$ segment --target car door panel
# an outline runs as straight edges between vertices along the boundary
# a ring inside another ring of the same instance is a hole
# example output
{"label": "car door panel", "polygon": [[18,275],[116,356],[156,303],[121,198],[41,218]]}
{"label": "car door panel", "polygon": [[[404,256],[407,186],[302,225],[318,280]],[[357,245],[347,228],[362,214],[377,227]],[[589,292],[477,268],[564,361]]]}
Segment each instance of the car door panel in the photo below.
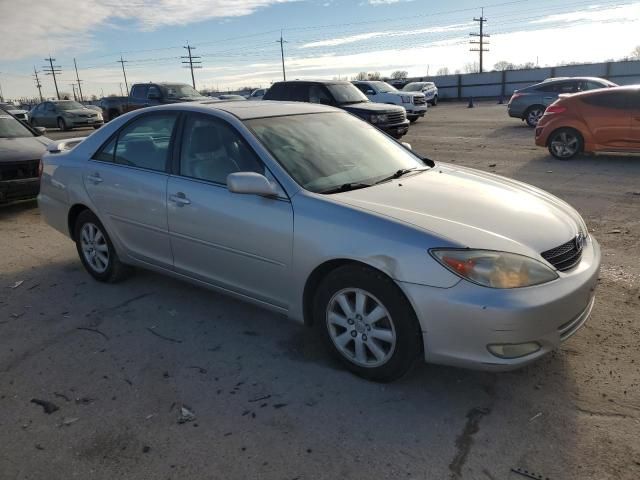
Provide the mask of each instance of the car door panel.
{"label": "car door panel", "polygon": [[125,126],[97,152],[84,169],[84,185],[108,231],[115,235],[128,255],[138,260],[172,269],[173,259],[168,233],[167,212],[167,169],[173,128],[177,119],[177,113],[162,112],[140,116]]}
{"label": "car door panel", "polygon": [[288,303],[288,283],[292,253],[293,231],[293,213],[291,203],[285,198],[267,198],[256,195],[231,193],[225,186],[228,174],[240,171],[250,171],[268,175],[268,171],[238,131],[222,120],[200,114],[189,114],[185,119],[181,136],[180,161],[176,173],[168,180],[168,226],[174,258],[174,267],[177,272],[285,309]]}
{"label": "car door panel", "polygon": [[230,193],[226,187],[179,177],[170,177],[168,184],[169,195],[182,194],[188,204],[169,201],[168,207],[169,229],[176,271],[262,301],[286,308],[288,291],[287,282],[292,254],[293,212],[289,201],[250,195]]}
{"label": "car door panel", "polygon": [[632,145],[631,135],[632,115],[633,109],[627,98],[625,92],[615,91],[603,91],[585,97],[581,103],[582,115],[592,136],[596,149],[626,149]]}

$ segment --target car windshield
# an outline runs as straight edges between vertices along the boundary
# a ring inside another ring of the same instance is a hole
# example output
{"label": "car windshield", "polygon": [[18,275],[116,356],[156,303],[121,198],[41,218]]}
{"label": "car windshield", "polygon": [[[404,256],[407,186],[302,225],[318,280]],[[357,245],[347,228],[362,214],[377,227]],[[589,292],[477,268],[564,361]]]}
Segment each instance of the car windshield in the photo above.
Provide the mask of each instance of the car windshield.
{"label": "car windshield", "polygon": [[68,110],[81,109],[85,108],[83,105],[77,102],[73,101],[62,101],[60,102],[56,102],[56,107],[61,110]]}
{"label": "car windshield", "polygon": [[175,99],[184,98],[192,98],[201,97],[200,93],[193,88],[192,86],[184,84],[174,84],[170,85],[165,85],[161,86],[165,97],[170,99],[175,98]]}
{"label": "car windshield", "polygon": [[326,86],[334,98],[338,105],[360,103],[369,101],[367,97],[357,88],[351,84],[330,84]]}
{"label": "car windshield", "polygon": [[397,92],[397,89],[391,85],[385,82],[380,81],[376,81],[374,82],[369,82],[374,85],[375,85],[376,89],[381,93]]}
{"label": "car windshield", "polygon": [[406,91],[420,91],[427,84],[419,83],[409,83],[401,90]]}
{"label": "car windshield", "polygon": [[31,131],[20,122],[13,117],[6,114],[0,113],[0,138],[14,138],[33,137],[34,135]]}
{"label": "car windshield", "polygon": [[367,186],[386,178],[401,170],[426,167],[425,163],[398,143],[367,123],[360,120],[347,113],[337,112],[251,119],[245,122],[276,159],[298,184],[309,191],[320,193],[351,184],[361,184]]}

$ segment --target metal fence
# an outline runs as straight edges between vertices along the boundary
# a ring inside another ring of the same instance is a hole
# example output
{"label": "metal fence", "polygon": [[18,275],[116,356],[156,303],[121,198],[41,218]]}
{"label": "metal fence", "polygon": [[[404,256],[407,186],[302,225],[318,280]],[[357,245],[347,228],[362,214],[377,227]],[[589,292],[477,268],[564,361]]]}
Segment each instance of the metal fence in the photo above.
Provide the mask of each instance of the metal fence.
{"label": "metal fence", "polygon": [[502,98],[506,99],[516,90],[542,81],[551,77],[572,77],[579,76],[604,78],[621,85],[640,84],[640,61],[620,61],[602,63],[574,65],[493,72],[421,77],[407,79],[411,81],[434,81],[439,90],[439,99],[466,99],[470,97],[479,98]]}

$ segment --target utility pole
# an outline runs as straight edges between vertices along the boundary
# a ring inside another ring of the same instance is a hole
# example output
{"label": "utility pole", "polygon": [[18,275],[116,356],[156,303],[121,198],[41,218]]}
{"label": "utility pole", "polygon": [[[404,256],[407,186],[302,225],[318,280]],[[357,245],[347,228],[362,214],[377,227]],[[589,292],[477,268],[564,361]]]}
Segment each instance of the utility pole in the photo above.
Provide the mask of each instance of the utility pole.
{"label": "utility pole", "polygon": [[281,49],[282,68],[284,81],[286,81],[286,74],[285,67],[284,52],[283,47],[284,43],[288,43],[289,42],[283,40],[283,39],[282,29],[280,39],[276,41],[276,43],[280,43]]}
{"label": "utility pole", "polygon": [[81,85],[81,81],[79,78],[77,66],[75,57],[74,59],[74,68],[75,68],[77,84],[79,93],[80,101],[83,102],[84,102],[83,94],[82,92]]}
{"label": "utility pole", "polygon": [[[0,82],[0,101],[3,102],[4,102],[4,98],[1,84]],[[1,71],[0,73],[2,73]]]}
{"label": "utility pole", "polygon": [[60,100],[60,96],[57,84],[56,75],[61,73],[61,69],[60,66],[54,66],[53,63],[56,59],[50,57],[43,60],[49,62],[49,66],[44,66],[43,69],[47,75],[51,75],[53,78],[56,94],[57,99]]}
{"label": "utility pole", "polygon": [[41,73],[37,71],[35,65],[34,67],[34,75],[36,86],[39,92],[40,102],[43,102],[43,98],[41,90],[42,85],[41,84],[39,80],[38,73]]}
{"label": "utility pole", "polygon": [[194,89],[196,88],[195,84],[194,71],[193,73],[194,68],[202,68],[202,62],[200,61],[201,57],[192,55],[192,50],[196,50],[196,47],[193,47],[188,44],[182,48],[186,48],[188,52],[188,56],[181,56],[182,59],[187,59],[182,61],[182,64],[184,64],[185,68],[190,68],[192,80],[192,84]]}
{"label": "utility pole", "polygon": [[[122,54],[121,57],[118,63],[121,63],[124,79],[126,92],[127,92],[127,96],[129,96],[129,91],[127,81],[125,68],[124,64],[128,62],[127,61],[123,59]],[[122,88],[121,90],[121,95],[122,93]]]}
{"label": "utility pole", "polygon": [[119,85],[121,96],[125,96],[124,95],[122,88],[122,84],[120,81]]}
{"label": "utility pole", "polygon": [[484,23],[488,21],[484,16],[483,7],[481,12],[481,17],[472,19],[476,22],[479,22],[479,33],[470,33],[470,36],[479,37],[479,41],[471,41],[470,43],[474,45],[478,45],[478,48],[471,48],[470,51],[479,52],[479,72],[483,74],[483,53],[490,51],[483,46],[489,43],[483,40],[491,35],[485,34],[483,29]]}
{"label": "utility pole", "polygon": [[74,101],[77,101],[76,89],[74,88],[76,87],[75,83],[70,83],[72,84],[68,84],[72,87],[73,97]]}

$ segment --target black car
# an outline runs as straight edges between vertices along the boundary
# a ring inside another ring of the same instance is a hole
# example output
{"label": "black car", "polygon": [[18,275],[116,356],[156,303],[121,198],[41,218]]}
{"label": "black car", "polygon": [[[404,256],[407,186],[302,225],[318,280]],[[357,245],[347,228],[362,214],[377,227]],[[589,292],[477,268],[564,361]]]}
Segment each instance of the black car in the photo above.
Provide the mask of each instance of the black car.
{"label": "black car", "polygon": [[100,100],[99,105],[102,110],[103,114],[104,121],[107,122],[117,117],[125,112],[128,104],[128,97],[124,96],[114,96],[112,97],[105,97]]}
{"label": "black car", "polygon": [[410,123],[407,119],[405,109],[399,106],[373,103],[359,90],[352,83],[345,81],[301,81],[297,80],[278,82],[273,84],[264,96],[262,100],[295,101],[316,103],[338,107],[349,112],[374,125],[381,130],[398,139],[407,133]]}
{"label": "black car", "polygon": [[5,203],[10,201],[36,197],[39,192],[39,161],[51,140],[42,136],[43,129],[34,129],[18,120],[11,114],[0,111],[0,203]]}

